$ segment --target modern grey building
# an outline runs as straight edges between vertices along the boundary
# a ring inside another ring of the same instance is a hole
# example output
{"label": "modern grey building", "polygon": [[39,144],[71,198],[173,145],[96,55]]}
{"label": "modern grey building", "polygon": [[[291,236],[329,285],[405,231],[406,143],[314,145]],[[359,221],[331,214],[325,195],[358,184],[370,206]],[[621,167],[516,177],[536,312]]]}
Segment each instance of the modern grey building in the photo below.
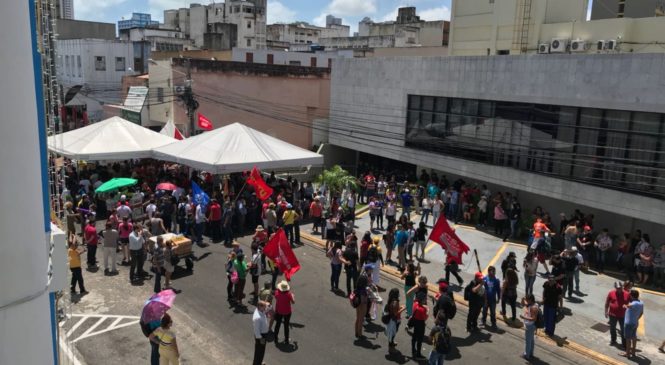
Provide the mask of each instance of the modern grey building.
{"label": "modern grey building", "polygon": [[74,20],[74,0],[56,0],[54,3],[56,7],[56,16],[60,19],[69,19]]}
{"label": "modern grey building", "polygon": [[665,234],[665,95],[662,91],[665,84],[665,54],[617,54],[577,55],[563,54],[544,57],[539,55],[474,57],[417,57],[354,59],[336,59],[332,70],[329,142],[334,145],[438,171],[450,177],[463,177],[467,182],[486,183],[495,191],[512,191],[519,196],[524,208],[531,209],[538,205],[545,206],[554,219],[562,212],[570,213],[577,208],[595,215],[597,228],[608,227],[618,234],[640,227],[645,232]]}
{"label": "modern grey building", "polygon": [[658,14],[662,15],[663,13],[665,3],[661,0],[593,0],[591,16],[591,20],[614,18],[636,18],[653,17]]}

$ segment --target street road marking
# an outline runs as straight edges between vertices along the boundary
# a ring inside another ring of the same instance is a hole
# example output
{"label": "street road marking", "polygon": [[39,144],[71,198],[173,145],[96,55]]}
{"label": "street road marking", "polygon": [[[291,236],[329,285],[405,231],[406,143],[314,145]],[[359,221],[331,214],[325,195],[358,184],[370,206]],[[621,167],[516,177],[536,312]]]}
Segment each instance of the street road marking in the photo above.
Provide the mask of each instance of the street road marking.
{"label": "street road marking", "polygon": [[498,260],[506,249],[508,245],[508,243],[503,243],[495,255],[490,261],[487,266],[483,271],[483,275],[487,275],[487,271],[489,267],[489,266],[493,266]]}
{"label": "street road marking", "polygon": [[430,241],[429,245],[426,247],[425,252],[426,253],[430,252],[430,251],[435,247],[439,245],[435,242],[433,241]]}
{"label": "street road marking", "polygon": [[[140,317],[134,316],[110,315],[97,315],[77,314],[73,314],[71,318],[79,318],[75,325],[65,334],[65,338],[68,338],[73,335],[76,330],[88,319],[98,319],[94,324],[78,337],[70,343],[75,343],[83,339],[108,332],[118,329],[138,324]],[[106,319],[115,319],[112,323],[101,330],[95,331]]]}

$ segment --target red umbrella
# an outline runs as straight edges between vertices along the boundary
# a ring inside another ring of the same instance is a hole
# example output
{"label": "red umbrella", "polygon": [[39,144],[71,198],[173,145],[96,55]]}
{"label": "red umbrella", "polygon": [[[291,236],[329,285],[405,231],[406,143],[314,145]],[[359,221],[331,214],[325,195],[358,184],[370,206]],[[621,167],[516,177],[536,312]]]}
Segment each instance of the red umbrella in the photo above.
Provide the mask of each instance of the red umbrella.
{"label": "red umbrella", "polygon": [[178,188],[177,187],[175,184],[168,182],[165,182],[161,183],[156,186],[156,190],[163,190],[174,191]]}

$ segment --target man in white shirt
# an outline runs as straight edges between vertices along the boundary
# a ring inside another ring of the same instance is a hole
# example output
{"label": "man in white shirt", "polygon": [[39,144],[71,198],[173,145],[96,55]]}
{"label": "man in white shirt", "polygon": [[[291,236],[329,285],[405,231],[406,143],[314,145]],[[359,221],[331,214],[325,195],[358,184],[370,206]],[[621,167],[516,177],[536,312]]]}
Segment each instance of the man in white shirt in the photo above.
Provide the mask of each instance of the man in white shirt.
{"label": "man in white shirt", "polygon": [[147,215],[147,219],[152,219],[154,216],[154,214],[157,209],[157,207],[155,203],[155,199],[151,199],[148,205],[146,206],[145,211]]}
{"label": "man in white shirt", "polygon": [[204,227],[206,220],[207,222],[206,214],[205,210],[202,204],[197,204],[195,212],[195,241],[198,245],[202,245]]}
{"label": "man in white shirt", "polygon": [[133,226],[133,231],[129,236],[129,247],[131,263],[130,272],[130,282],[135,282],[148,274],[143,269],[145,258],[146,238],[141,224],[137,224]]}
{"label": "man in white shirt", "polygon": [[268,321],[265,312],[268,303],[259,300],[258,302],[252,318],[255,341],[254,357],[253,364],[256,365],[262,365],[266,346],[266,339],[265,337],[269,331]]}
{"label": "man in white shirt", "polygon": [[132,209],[127,205],[126,204],[122,204],[116,208],[116,212],[119,219],[121,220],[126,217],[130,218],[132,213]]}

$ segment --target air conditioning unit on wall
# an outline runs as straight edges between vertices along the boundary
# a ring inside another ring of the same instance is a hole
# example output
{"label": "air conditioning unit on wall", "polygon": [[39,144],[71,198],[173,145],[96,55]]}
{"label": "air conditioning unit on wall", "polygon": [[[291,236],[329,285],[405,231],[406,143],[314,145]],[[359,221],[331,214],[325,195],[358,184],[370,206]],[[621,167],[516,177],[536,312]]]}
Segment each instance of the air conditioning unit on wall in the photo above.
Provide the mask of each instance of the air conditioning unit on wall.
{"label": "air conditioning unit on wall", "polygon": [[570,51],[573,52],[582,52],[587,50],[587,46],[586,41],[579,39],[578,39],[571,42]]}
{"label": "air conditioning unit on wall", "polygon": [[538,47],[538,53],[541,54],[546,54],[550,53],[550,44],[546,43],[540,43]]}
{"label": "air conditioning unit on wall", "polygon": [[565,52],[568,44],[568,40],[566,39],[552,39],[552,40],[550,44],[550,53],[561,53]]}

